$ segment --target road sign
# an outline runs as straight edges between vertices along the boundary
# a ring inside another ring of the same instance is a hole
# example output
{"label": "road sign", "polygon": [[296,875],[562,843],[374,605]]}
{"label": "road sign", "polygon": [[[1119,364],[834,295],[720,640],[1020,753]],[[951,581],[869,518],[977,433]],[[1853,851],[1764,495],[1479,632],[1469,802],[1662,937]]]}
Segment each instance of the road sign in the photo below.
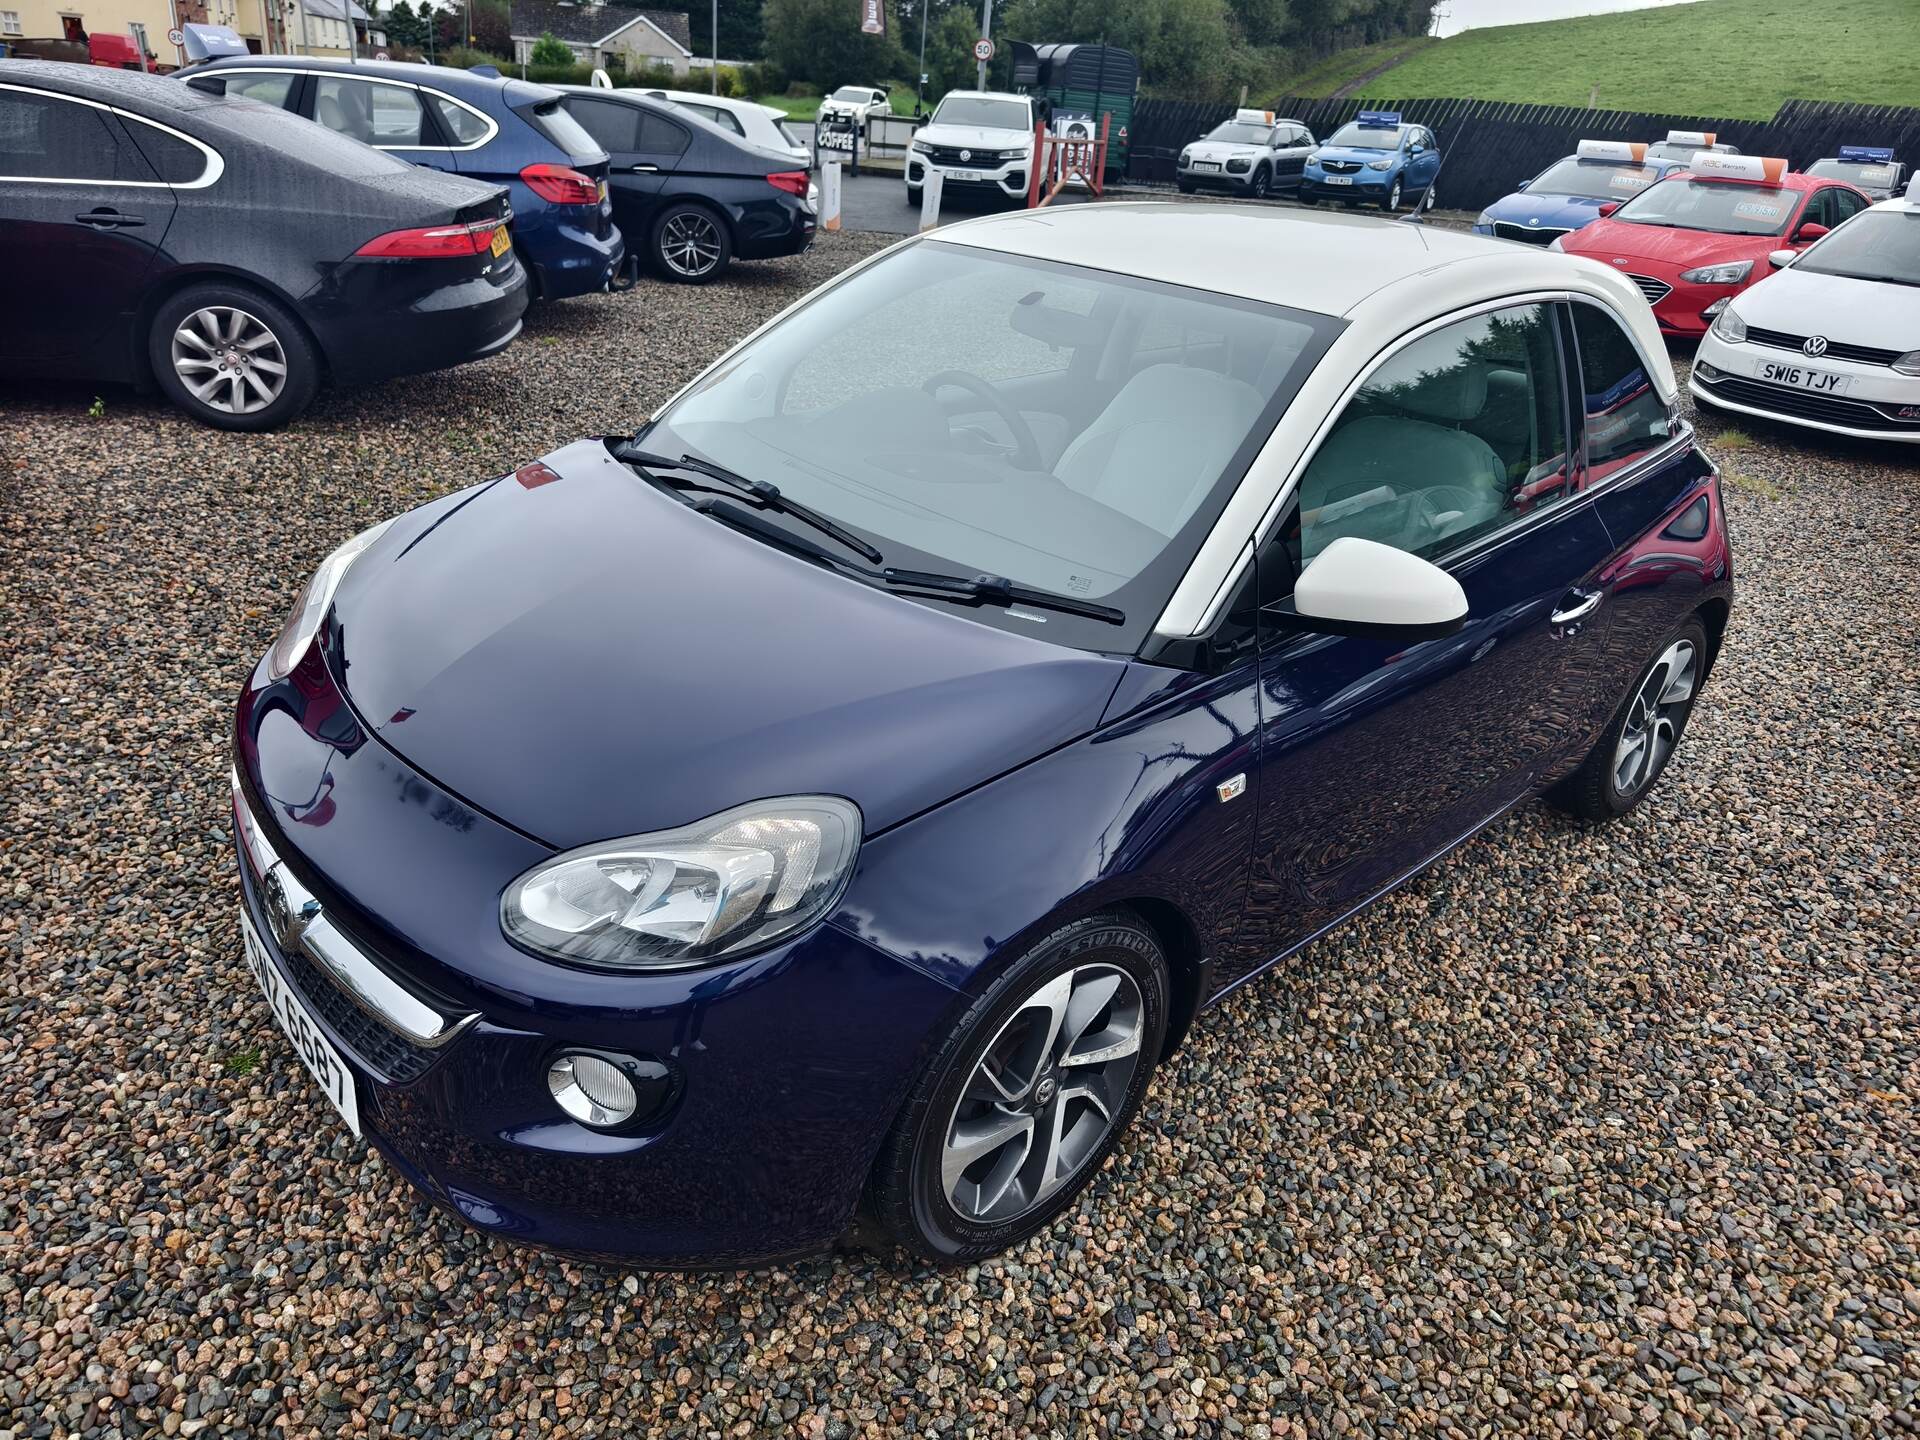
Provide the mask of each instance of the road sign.
{"label": "road sign", "polygon": [[177,47],[184,44],[184,35],[181,29],[176,27],[168,30],[166,37],[168,42]]}
{"label": "road sign", "polygon": [[982,37],[975,42],[972,52],[976,61],[984,64],[992,59],[995,52],[994,44],[990,38]]}
{"label": "road sign", "polygon": [[387,61],[390,53],[385,50],[380,50],[375,52],[374,57],[377,61]]}

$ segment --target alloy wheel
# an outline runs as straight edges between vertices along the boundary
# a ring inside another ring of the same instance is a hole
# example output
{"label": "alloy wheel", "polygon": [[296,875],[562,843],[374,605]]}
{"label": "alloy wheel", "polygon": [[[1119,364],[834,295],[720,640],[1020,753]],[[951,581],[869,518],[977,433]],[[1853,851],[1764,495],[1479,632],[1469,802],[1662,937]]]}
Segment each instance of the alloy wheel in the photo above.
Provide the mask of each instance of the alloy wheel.
{"label": "alloy wheel", "polygon": [[1385,207],[1390,211],[1398,211],[1402,198],[1402,182],[1396,177],[1391,187]]}
{"label": "alloy wheel", "polygon": [[692,278],[704,276],[718,263],[722,247],[721,237],[715,220],[698,211],[688,210],[670,217],[661,232],[659,244],[662,261],[677,274]]}
{"label": "alloy wheel", "polygon": [[1614,753],[1612,775],[1614,787],[1621,796],[1632,796],[1651,782],[1671,754],[1697,686],[1697,652],[1691,640],[1683,639],[1674,642],[1657,660],[1633,698],[1626,721]]}
{"label": "alloy wheel", "polygon": [[257,316],[234,306],[214,305],[191,312],[176,329],[171,340],[171,362],[180,381],[194,398],[212,409],[231,414],[254,414],[277,401],[288,380],[286,355],[277,336]]}
{"label": "alloy wheel", "polygon": [[1256,171],[1251,182],[1251,193],[1253,198],[1262,199],[1267,197],[1270,187],[1270,179],[1267,170],[1263,168]]}
{"label": "alloy wheel", "polygon": [[1145,1010],[1139,987],[1130,975],[1111,964],[1093,963],[1058,974],[1034,989],[999,1029],[974,1068],[948,1122],[941,1159],[941,1182],[947,1201],[958,1214],[974,1224],[1002,1224],[1028,1214],[1067,1184],[1099,1149],[1124,1105],[1139,1057]]}

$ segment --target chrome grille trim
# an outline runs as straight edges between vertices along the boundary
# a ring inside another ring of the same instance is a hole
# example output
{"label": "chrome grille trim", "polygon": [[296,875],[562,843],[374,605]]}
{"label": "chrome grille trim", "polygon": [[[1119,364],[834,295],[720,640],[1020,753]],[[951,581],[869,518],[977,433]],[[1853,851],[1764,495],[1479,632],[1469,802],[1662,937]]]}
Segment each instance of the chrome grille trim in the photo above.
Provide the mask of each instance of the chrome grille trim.
{"label": "chrome grille trim", "polygon": [[1628,273],[1627,278],[1637,286],[1649,304],[1654,306],[1671,293],[1672,286],[1656,278]]}

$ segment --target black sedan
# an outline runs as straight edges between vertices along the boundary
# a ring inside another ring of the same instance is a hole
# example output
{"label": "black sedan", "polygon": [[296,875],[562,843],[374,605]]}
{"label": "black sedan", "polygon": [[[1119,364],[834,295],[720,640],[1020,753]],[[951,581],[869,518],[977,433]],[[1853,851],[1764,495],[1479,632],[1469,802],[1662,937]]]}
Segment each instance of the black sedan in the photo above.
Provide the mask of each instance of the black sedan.
{"label": "black sedan", "polygon": [[0,61],[0,273],[13,279],[0,332],[0,374],[155,384],[192,417],[222,429],[266,431],[302,413],[323,381],[363,382],[454,365],[498,351],[517,335],[528,298],[527,278],[510,245],[508,193],[497,185],[422,170],[279,109],[247,99],[211,95],[157,76],[48,62]]}
{"label": "black sedan", "polygon": [[796,254],[810,246],[818,226],[807,174],[788,154],[765,150],[681,108],[632,91],[566,86],[566,108],[611,156],[610,183],[615,219],[636,261],[645,256],[663,277],[680,283],[704,283],[720,275],[734,259],[763,259]]}

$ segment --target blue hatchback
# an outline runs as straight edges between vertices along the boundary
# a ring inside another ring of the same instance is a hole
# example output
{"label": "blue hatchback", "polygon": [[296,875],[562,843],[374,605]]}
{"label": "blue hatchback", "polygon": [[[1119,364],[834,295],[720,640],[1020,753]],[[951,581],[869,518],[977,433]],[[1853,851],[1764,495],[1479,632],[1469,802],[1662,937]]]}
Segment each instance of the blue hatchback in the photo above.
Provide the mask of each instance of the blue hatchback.
{"label": "blue hatchback", "polygon": [[1299,198],[1308,203],[1323,199],[1351,204],[1365,202],[1393,212],[1406,202],[1427,210],[1436,203],[1435,181],[1443,160],[1435,136],[1427,126],[1403,123],[1399,112],[1362,111],[1356,120],[1344,126],[1309,155],[1299,189]]}
{"label": "blue hatchback", "polygon": [[608,155],[566,111],[560,91],[492,75],[394,62],[350,62],[277,55],[215,59],[179,72],[187,82],[208,90],[241,95],[295,111],[328,127],[414,163],[507,185],[512,196],[511,242],[529,274],[536,299],[559,299],[604,289],[624,259],[624,244],[608,203]]}
{"label": "blue hatchback", "polygon": [[829,1244],[861,1208],[919,1255],[965,1262],[1035,1234],[1092,1180],[1195,1015],[1535,794],[1598,822],[1639,805],[1675,756],[1729,616],[1732,571],[1714,471],[1693,445],[1653,315],[1629,277],[1569,257],[1367,216],[1160,203],[1065,207],[1046,224],[992,216],[909,240],[807,297],[704,373],[633,436],[585,439],[360,533],[322,562],[238,700],[232,747],[246,961],[298,1051],[275,1054],[289,1103],[328,1106],[441,1205],[501,1236],[673,1265],[758,1261]]}
{"label": "blue hatchback", "polygon": [[1603,216],[1657,181],[1686,168],[1683,161],[1648,156],[1647,145],[1620,141],[1582,140],[1573,156],[1564,158],[1483,210],[1472,227],[1475,233],[1544,247]]}

